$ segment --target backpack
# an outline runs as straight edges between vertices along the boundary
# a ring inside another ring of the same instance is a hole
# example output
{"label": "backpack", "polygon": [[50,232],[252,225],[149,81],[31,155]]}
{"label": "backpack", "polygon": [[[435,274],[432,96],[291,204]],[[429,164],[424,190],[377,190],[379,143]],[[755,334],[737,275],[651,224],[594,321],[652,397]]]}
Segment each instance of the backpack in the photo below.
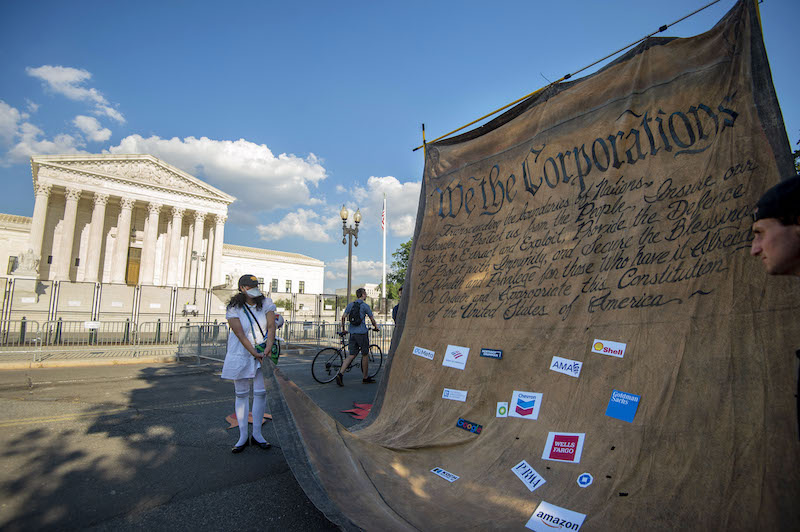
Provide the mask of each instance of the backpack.
{"label": "backpack", "polygon": [[360,311],[361,305],[361,301],[357,300],[353,304],[348,315],[348,319],[351,326],[358,326],[362,324],[362,320]]}

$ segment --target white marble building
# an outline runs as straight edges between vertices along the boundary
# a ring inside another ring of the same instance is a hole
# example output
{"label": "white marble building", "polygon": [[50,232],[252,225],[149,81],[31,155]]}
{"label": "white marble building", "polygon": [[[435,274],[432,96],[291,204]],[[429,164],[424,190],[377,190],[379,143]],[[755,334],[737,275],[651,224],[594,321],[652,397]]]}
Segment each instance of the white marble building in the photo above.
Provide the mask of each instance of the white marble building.
{"label": "white marble building", "polygon": [[276,284],[279,292],[322,293],[325,263],[304,255],[224,244],[224,230],[228,207],[235,198],[150,155],[60,155],[31,157],[35,204],[32,218],[0,214],[0,264],[7,264],[6,278],[21,277],[63,281],[114,283],[133,285],[175,286],[208,288],[222,285],[244,273],[251,273],[264,278],[268,290]]}

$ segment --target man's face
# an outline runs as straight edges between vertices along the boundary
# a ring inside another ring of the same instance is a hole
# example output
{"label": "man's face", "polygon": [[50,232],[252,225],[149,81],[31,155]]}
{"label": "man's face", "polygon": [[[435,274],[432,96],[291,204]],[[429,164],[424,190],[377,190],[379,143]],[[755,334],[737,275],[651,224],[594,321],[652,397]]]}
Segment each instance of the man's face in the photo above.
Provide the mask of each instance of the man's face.
{"label": "man's face", "polygon": [[800,275],[800,225],[784,225],[776,218],[767,218],[755,222],[752,227],[755,237],[751,245],[751,255],[760,257],[768,274],[775,275]]}

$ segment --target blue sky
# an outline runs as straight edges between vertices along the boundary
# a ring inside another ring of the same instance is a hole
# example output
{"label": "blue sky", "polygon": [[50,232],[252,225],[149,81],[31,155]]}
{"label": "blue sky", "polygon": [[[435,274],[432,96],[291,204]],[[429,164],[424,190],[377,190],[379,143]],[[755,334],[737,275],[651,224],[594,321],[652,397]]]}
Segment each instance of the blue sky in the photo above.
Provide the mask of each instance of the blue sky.
{"label": "blue sky", "polygon": [[[301,253],[326,261],[326,291],[345,286],[347,248],[341,244],[340,207],[360,207],[364,217],[354,261],[354,283],[380,282],[381,259],[380,206],[384,192],[389,200],[387,258],[413,231],[423,164],[421,151],[411,152],[420,142],[423,121],[430,140],[579,68],[708,3],[698,0],[597,2],[593,0],[466,2],[330,2],[80,1],[3,2],[0,6],[0,183],[0,212],[29,216],[34,208],[29,155],[59,153],[150,153],[239,198],[231,207],[225,237],[229,243]],[[791,33],[800,18],[800,1],[768,0],[760,6],[772,74],[792,146],[800,137],[800,92],[798,88],[797,35]],[[669,29],[664,35],[691,36],[711,28],[735,2],[725,0]]]}

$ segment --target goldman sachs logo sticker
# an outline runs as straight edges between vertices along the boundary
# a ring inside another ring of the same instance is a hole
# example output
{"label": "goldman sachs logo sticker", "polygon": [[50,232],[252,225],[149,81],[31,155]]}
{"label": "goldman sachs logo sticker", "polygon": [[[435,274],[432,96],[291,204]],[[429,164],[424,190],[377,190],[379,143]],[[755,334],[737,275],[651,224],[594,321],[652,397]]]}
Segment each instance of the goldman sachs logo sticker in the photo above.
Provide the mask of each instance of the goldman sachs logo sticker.
{"label": "goldman sachs logo sticker", "polygon": [[556,529],[579,531],[587,515],[576,512],[542,501],[526,524],[526,528],[539,532],[551,532]]}

